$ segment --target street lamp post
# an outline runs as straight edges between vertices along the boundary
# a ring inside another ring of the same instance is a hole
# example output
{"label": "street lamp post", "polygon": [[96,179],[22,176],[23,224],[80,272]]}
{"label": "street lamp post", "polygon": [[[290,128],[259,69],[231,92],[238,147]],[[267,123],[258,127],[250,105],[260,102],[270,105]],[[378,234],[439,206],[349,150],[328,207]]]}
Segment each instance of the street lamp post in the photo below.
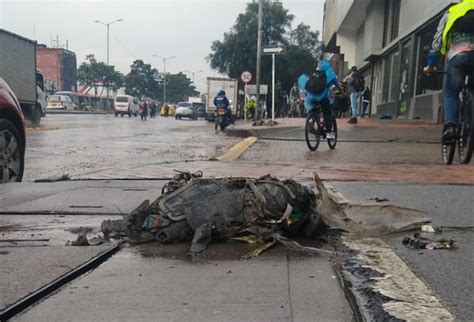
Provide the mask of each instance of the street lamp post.
{"label": "street lamp post", "polygon": [[[99,23],[106,26],[107,28],[107,66],[110,66],[109,61],[109,35],[110,25],[114,23],[122,21],[124,19],[118,19],[111,22],[107,23],[97,20],[93,21],[96,23]],[[109,85],[107,80],[107,98],[109,98]]]}
{"label": "street lamp post", "polygon": [[195,84],[195,74],[197,74],[203,72],[202,70],[196,71],[184,70],[184,72],[187,72],[192,74],[192,82],[194,86]]}
{"label": "street lamp post", "polygon": [[170,59],[176,58],[175,56],[163,57],[162,57],[158,55],[153,55],[153,57],[155,57],[159,58],[163,60],[163,74],[164,92],[164,102],[162,103],[166,104],[166,61]]}

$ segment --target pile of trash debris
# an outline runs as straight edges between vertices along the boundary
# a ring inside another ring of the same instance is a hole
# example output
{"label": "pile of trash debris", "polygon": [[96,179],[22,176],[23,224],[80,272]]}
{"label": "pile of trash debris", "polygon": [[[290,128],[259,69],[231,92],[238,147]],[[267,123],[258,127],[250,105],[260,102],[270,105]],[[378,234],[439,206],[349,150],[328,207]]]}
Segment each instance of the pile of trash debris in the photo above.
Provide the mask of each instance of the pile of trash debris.
{"label": "pile of trash debris", "polygon": [[277,242],[284,244],[288,248],[319,252],[330,252],[316,248],[304,246],[286,237],[301,236],[312,239],[317,238],[328,228],[316,210],[318,200],[311,188],[300,184],[293,180],[279,180],[270,176],[265,176],[258,179],[248,178],[204,178],[201,171],[194,173],[180,172],[163,187],[161,196],[151,203],[147,200],[121,220],[105,220],[100,227],[106,238],[124,238],[133,243],[157,241],[163,244],[192,241],[191,253],[196,254],[205,250],[211,241],[234,239],[250,242],[260,242],[264,245],[253,254],[256,255]]}

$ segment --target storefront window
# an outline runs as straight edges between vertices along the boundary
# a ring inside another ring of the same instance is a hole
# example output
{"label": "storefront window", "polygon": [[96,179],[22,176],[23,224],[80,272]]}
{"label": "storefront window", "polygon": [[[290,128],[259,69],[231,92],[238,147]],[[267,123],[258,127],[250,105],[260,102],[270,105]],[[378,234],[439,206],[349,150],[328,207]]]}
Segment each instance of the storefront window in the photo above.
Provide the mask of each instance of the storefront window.
{"label": "storefront window", "polygon": [[383,77],[382,100],[383,104],[384,103],[392,102],[397,100],[399,80],[400,74],[400,56],[398,50],[389,54],[384,58]]}
{"label": "storefront window", "polygon": [[399,51],[398,51],[393,54],[392,59],[392,70],[391,74],[390,91],[390,101],[392,102],[397,100],[398,90],[400,75],[400,56]]}
{"label": "storefront window", "polygon": [[[417,60],[415,92],[418,95],[426,94],[434,91],[438,91],[442,89],[442,74],[436,74],[429,76],[423,75],[423,67],[427,65],[429,53],[430,53],[434,35],[438,24],[438,20],[436,20],[425,29],[420,32],[417,36]],[[444,66],[443,58],[439,57],[436,67],[439,70],[443,70]]]}
{"label": "storefront window", "polygon": [[400,98],[399,115],[405,115],[408,110],[407,106],[408,92],[408,85],[409,81],[408,76],[410,65],[410,49],[411,43],[410,41],[403,44],[402,53],[401,65],[400,86]]}
{"label": "storefront window", "polygon": [[389,101],[389,99],[390,85],[389,87],[390,81],[391,61],[391,55],[390,55],[384,58],[383,78],[382,97],[382,102],[385,103]]}

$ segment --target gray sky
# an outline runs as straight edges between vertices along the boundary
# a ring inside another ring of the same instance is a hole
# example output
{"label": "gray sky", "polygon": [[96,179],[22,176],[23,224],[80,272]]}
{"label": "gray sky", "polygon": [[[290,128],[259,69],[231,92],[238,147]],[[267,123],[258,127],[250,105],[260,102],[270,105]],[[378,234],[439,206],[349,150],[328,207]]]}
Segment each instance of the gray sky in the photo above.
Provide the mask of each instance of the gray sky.
{"label": "gray sky", "polygon": [[[205,80],[207,76],[219,76],[216,72],[210,69],[205,57],[209,54],[212,41],[223,38],[223,33],[230,30],[238,14],[244,11],[247,1],[241,0],[216,0],[212,1],[196,0],[112,1],[73,0],[69,1],[46,1],[0,0],[0,27],[51,46],[51,36],[55,39],[58,34],[61,45],[69,44],[69,49],[76,53],[79,66],[87,54],[94,53],[99,60],[106,61],[106,27],[92,21],[97,20],[108,22],[121,18],[123,22],[118,22],[110,26],[110,63],[123,73],[128,73],[130,64],[136,59],[142,59],[162,72],[163,62],[152,55],[156,54],[164,57],[177,56],[167,62],[166,71],[174,73],[185,70],[204,71],[195,75],[196,86],[202,93],[205,89]],[[295,16],[294,25],[303,22],[311,26],[315,30],[321,30],[323,13],[324,0],[287,0],[282,3]]]}

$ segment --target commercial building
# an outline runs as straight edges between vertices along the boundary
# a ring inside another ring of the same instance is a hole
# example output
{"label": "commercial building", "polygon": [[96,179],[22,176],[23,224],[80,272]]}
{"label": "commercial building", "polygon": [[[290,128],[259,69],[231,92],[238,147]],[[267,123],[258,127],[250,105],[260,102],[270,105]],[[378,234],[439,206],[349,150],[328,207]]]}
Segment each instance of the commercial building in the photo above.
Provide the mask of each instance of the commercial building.
{"label": "commercial building", "polygon": [[[323,39],[333,65],[340,77],[346,76],[351,66],[356,65],[364,74],[366,82],[372,92],[371,115],[378,115],[388,113],[399,119],[422,119],[437,122],[442,121],[442,102],[441,97],[442,75],[427,77],[421,71],[426,64],[432,41],[440,18],[450,5],[460,1],[438,0],[326,0],[324,16]],[[443,68],[443,61],[440,60],[438,68]]]}
{"label": "commercial building", "polygon": [[49,48],[44,45],[37,45],[36,56],[37,67],[43,72],[45,83],[45,89],[48,94],[51,94],[57,91],[77,91],[77,71],[76,56],[74,52],[63,48]]}

